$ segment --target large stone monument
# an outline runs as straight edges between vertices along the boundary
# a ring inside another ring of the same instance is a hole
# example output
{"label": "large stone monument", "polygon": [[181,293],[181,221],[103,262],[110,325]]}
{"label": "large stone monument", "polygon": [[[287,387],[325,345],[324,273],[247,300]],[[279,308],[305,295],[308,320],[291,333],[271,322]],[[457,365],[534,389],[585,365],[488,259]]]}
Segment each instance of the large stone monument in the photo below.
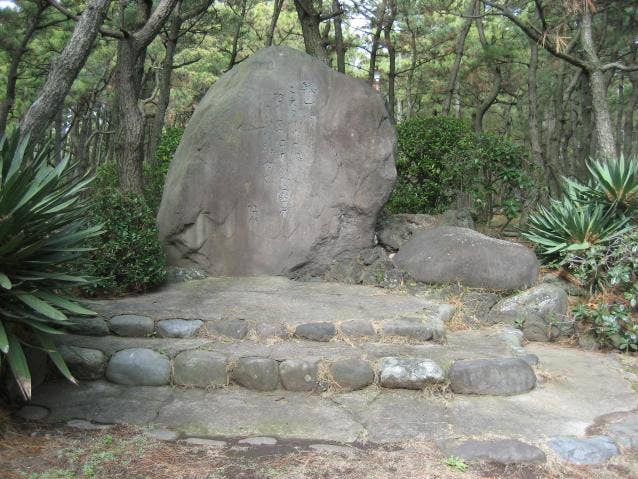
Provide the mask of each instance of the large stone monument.
{"label": "large stone monument", "polygon": [[201,101],[187,127],[169,171],[158,217],[161,239],[171,264],[182,266],[197,265],[216,275],[286,274],[299,269],[319,272],[338,256],[372,246],[376,217],[391,192],[396,176],[394,157],[396,134],[381,96],[364,83],[337,72],[305,53],[284,47],[271,47],[260,51],[222,76]]}

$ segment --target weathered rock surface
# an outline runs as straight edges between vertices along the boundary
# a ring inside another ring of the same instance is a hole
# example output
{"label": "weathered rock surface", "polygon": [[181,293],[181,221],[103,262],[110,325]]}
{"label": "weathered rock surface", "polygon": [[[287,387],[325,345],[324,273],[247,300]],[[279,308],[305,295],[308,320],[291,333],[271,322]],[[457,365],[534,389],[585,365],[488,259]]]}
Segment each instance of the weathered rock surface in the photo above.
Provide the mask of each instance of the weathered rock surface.
{"label": "weathered rock surface", "polygon": [[462,208],[460,209],[450,209],[443,212],[440,216],[439,222],[439,226],[451,226],[474,229],[474,221],[472,217],[471,212],[468,208]]}
{"label": "weathered rock surface", "polygon": [[480,460],[504,464],[541,464],[546,462],[546,454],[539,448],[522,442],[517,440],[507,439],[500,439],[498,440],[485,440],[445,441],[439,445],[445,454],[459,457],[465,460]]}
{"label": "weathered rock surface", "polygon": [[159,321],[157,325],[157,332],[160,337],[171,338],[187,338],[195,336],[204,323],[200,320],[168,319]]}
{"label": "weathered rock surface", "polygon": [[92,317],[88,316],[86,317],[71,317],[69,322],[65,327],[66,330],[74,334],[93,336],[104,336],[109,334],[109,328],[105,319],[100,317]]}
{"label": "weathered rock surface", "polygon": [[221,386],[228,385],[227,362],[226,358],[213,352],[205,351],[193,350],[191,351],[184,351],[176,356],[173,365],[173,377],[175,383],[181,385],[202,387]]}
{"label": "weathered rock surface", "polygon": [[169,360],[165,355],[149,349],[143,348],[135,348],[119,351],[112,356],[108,364],[106,374],[107,379],[118,384],[134,386],[161,386],[169,383],[171,370]]}
{"label": "weathered rock surface", "polygon": [[182,266],[197,264],[209,272],[220,275],[283,274],[299,269],[320,271],[339,254],[373,246],[375,219],[391,192],[396,176],[394,157],[396,135],[381,96],[364,83],[337,72],[305,53],[285,47],[270,47],[255,54],[221,77],[200,103],[189,123],[169,171],[158,217],[160,236],[171,264]]}
{"label": "weathered rock surface", "polygon": [[17,416],[26,421],[39,421],[44,419],[48,417],[50,413],[49,409],[45,407],[34,405],[25,405],[20,408],[16,413]]}
{"label": "weathered rock surface", "polygon": [[315,341],[326,342],[331,340],[336,335],[336,328],[334,324],[329,322],[317,322],[315,323],[307,323],[298,325],[295,330],[295,336],[304,339]]}
{"label": "weathered rock surface", "polygon": [[277,444],[276,438],[270,437],[260,436],[262,437],[256,437],[246,438],[238,441],[238,444],[244,445],[257,446],[273,446]]}
{"label": "weathered rock surface", "polygon": [[396,251],[400,249],[404,244],[410,240],[415,233],[436,227],[438,222],[437,218],[433,216],[425,214],[395,214],[379,218],[377,226],[377,238],[380,244],[390,250]]}
{"label": "weathered rock surface", "polygon": [[[562,379],[549,381],[523,396],[455,396],[452,400],[401,389],[380,391],[374,388],[334,394],[327,399],[321,395],[281,390],[262,393],[233,386],[211,390],[170,387],[138,387],[122,386],[104,381],[82,382],[78,387],[66,381],[47,383],[34,391],[33,403],[50,408],[51,414],[46,420],[57,423],[72,419],[82,419],[105,423],[151,424],[181,432],[183,437],[241,437],[266,436],[286,439],[306,439],[318,442],[351,443],[365,437],[371,443],[409,442],[417,438],[422,441],[437,441],[462,437],[510,437],[535,445],[544,438],[568,436],[581,437],[587,434],[586,429],[600,417],[619,411],[637,410],[638,397],[623,365],[626,355],[604,355],[539,343],[532,343],[529,350],[539,356],[547,374]],[[468,351],[482,347],[479,339],[469,345],[464,334],[458,345],[465,345]]]}
{"label": "weathered rock surface", "polygon": [[291,391],[310,391],[314,390],[317,384],[317,363],[303,360],[285,360],[279,364],[279,373],[281,382],[284,388]]}
{"label": "weathered rock surface", "polygon": [[567,437],[561,437],[555,438],[549,441],[549,446],[564,460],[573,464],[586,465],[598,464],[616,455],[620,452],[614,442],[608,436],[596,436],[589,438],[582,439]]}
{"label": "weathered rock surface", "polygon": [[272,359],[257,357],[245,357],[239,359],[232,373],[233,379],[239,384],[247,388],[262,391],[271,391],[277,389],[279,382],[278,363]]}
{"label": "weathered rock surface", "polygon": [[429,283],[460,283],[467,286],[507,290],[526,288],[535,283],[538,275],[538,261],[532,251],[518,244],[489,237],[467,228],[444,226],[418,233],[402,247],[393,259],[395,264],[418,281]]}
{"label": "weathered rock surface", "polygon": [[[434,334],[433,327],[432,325],[418,318],[398,318],[400,319],[390,320],[383,323],[383,328],[382,335],[388,337],[396,336],[419,341],[427,341],[432,339]],[[442,330],[442,327],[437,328]]]}
{"label": "weathered rock surface", "polygon": [[379,366],[379,381],[381,386],[388,388],[421,389],[427,385],[439,383],[445,380],[444,372],[439,365],[433,361],[425,359],[386,357],[381,360]]}
{"label": "weathered rock surface", "polygon": [[103,377],[106,365],[106,357],[102,351],[88,348],[64,345],[59,347],[58,350],[72,373],[77,379],[84,380],[93,380]]}
{"label": "weathered rock surface", "polygon": [[209,332],[214,335],[219,335],[237,339],[241,339],[245,337],[249,330],[249,325],[247,321],[240,319],[229,319],[225,320],[213,322],[208,322],[206,326]]}
{"label": "weathered rock surface", "polygon": [[490,312],[487,322],[491,323],[504,322],[521,326],[526,339],[533,341],[549,341],[562,336],[570,336],[573,332],[573,322],[567,317],[568,303],[568,294],[561,288],[552,284],[543,283],[513,296],[503,299],[494,306]]}
{"label": "weathered rock surface", "polygon": [[341,333],[350,338],[374,337],[376,333],[372,323],[370,321],[362,320],[350,320],[342,322],[339,326]]}
{"label": "weathered rock surface", "polygon": [[330,371],[333,379],[339,387],[349,390],[357,390],[365,387],[373,383],[375,378],[375,374],[373,369],[369,362],[358,359],[346,359],[333,362],[330,367]]}
{"label": "weathered rock surface", "polygon": [[450,385],[453,392],[461,394],[504,395],[513,395],[527,392],[535,387],[536,379],[534,372],[527,362],[522,359],[514,358],[504,358],[500,359],[484,359],[456,361],[450,369]]}
{"label": "weathered rock surface", "polygon": [[149,335],[154,331],[154,323],[152,319],[148,317],[139,315],[128,314],[126,315],[119,315],[111,318],[109,322],[110,328],[114,333],[120,336],[135,337],[141,337]]}

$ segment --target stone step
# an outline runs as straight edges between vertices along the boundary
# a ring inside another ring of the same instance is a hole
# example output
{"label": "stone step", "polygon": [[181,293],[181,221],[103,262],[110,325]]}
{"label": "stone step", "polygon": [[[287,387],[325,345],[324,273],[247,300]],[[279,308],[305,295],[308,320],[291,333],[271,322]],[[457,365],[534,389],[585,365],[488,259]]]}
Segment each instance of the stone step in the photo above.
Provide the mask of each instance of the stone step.
{"label": "stone step", "polygon": [[91,302],[89,306],[99,313],[97,317],[74,318],[68,331],[80,335],[103,336],[111,334],[127,337],[193,338],[197,337],[266,340],[273,337],[286,339],[292,337],[322,342],[340,339],[345,341],[367,339],[373,341],[391,342],[397,339],[418,342],[443,339],[445,332],[445,322],[451,319],[456,309],[452,305],[404,293],[390,293],[382,289],[362,286],[324,283],[301,283],[278,277],[253,277],[249,278],[212,278],[186,283],[169,285],[157,292],[141,296]]}
{"label": "stone step", "polygon": [[68,331],[77,335],[98,336],[116,335],[122,337],[149,338],[188,338],[231,339],[263,341],[294,338],[317,342],[362,340],[388,342],[405,341],[419,343],[429,341],[442,341],[445,337],[445,321],[450,320],[455,311],[450,305],[440,305],[414,316],[372,321],[361,319],[292,323],[238,319],[228,319],[203,321],[198,319],[165,319],[155,320],[151,317],[133,314],[119,315],[111,317],[94,317],[72,318],[73,325],[67,327]]}
{"label": "stone step", "polygon": [[363,341],[346,343],[341,341],[321,342],[293,339],[265,343],[254,341],[224,341],[202,338],[181,339],[167,338],[142,338],[107,336],[97,337],[69,335],[56,338],[61,350],[71,369],[80,379],[91,380],[105,378],[115,383],[132,386],[154,386],[171,385],[207,388],[222,387],[232,383],[254,390],[267,391],[281,388],[293,391],[323,391],[329,388],[355,390],[375,384],[386,388],[423,389],[429,386],[443,388],[449,386],[452,391],[464,394],[510,395],[529,391],[535,386],[536,378],[522,347],[520,332],[508,329],[492,329],[480,331],[460,331],[448,335],[446,343],[408,344]]}

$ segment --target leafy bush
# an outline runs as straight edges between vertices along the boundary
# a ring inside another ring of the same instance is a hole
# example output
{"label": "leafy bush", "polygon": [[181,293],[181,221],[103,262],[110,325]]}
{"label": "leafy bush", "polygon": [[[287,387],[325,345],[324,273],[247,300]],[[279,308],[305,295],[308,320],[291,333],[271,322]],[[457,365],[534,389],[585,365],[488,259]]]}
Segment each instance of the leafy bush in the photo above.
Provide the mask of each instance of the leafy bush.
{"label": "leafy bush", "polygon": [[27,153],[28,141],[18,142],[17,132],[11,139],[3,138],[0,143],[0,360],[6,358],[23,396],[29,399],[31,392],[31,377],[21,343],[42,348],[65,377],[75,382],[49,335],[62,333],[59,328],[68,323],[67,313],[82,315],[94,314],[77,303],[72,293],[73,289],[90,282],[86,276],[72,274],[74,263],[86,252],[85,243],[91,238],[96,238],[101,232],[101,226],[84,227],[83,219],[90,205],[83,194],[92,179],[86,178],[76,179],[67,156],[56,166],[51,164],[53,156],[51,148],[45,147],[35,156]]}
{"label": "leafy bush", "polygon": [[605,244],[596,244],[585,250],[567,252],[560,262],[560,266],[574,275],[577,280],[592,291],[600,291],[604,289],[616,289],[620,291],[627,291],[633,288],[638,281],[638,231],[635,227],[623,234],[615,236]]}
{"label": "leafy bush", "polygon": [[93,224],[102,223],[105,232],[103,236],[91,244],[94,248],[86,265],[87,272],[94,276],[103,277],[101,281],[84,288],[91,295],[106,295],[143,292],[164,282],[166,278],[166,261],[159,242],[154,212],[142,197],[129,194],[124,194],[113,188],[93,191],[94,202],[87,219]]}
{"label": "leafy bush", "polygon": [[591,325],[591,329],[601,345],[613,347],[625,351],[638,351],[638,320],[635,309],[623,302],[610,302],[602,301],[597,303],[580,305],[573,310],[574,319],[581,323]]}
{"label": "leafy bush", "polygon": [[519,211],[523,192],[533,184],[529,175],[523,171],[526,155],[523,148],[514,144],[506,138],[491,134],[476,135],[467,123],[451,117],[438,116],[429,118],[419,117],[404,121],[397,126],[399,155],[397,161],[398,178],[396,186],[387,206],[391,212],[436,213],[443,211],[461,194],[468,194],[472,199],[474,208],[483,221],[489,219],[496,206],[506,207],[506,212],[513,215]]}
{"label": "leafy bush", "polygon": [[183,128],[167,128],[156,151],[154,161],[145,163],[144,173],[145,177],[145,197],[149,205],[154,211],[158,211],[161,200],[166,177],[170,163],[181,140],[184,130]]}
{"label": "leafy bush", "polygon": [[[160,204],[166,177],[170,163],[179,144],[184,130],[183,128],[168,128],[165,132],[157,149],[155,156],[152,161],[146,161],[144,164],[144,198],[153,211],[157,212]],[[119,187],[119,182],[117,164],[111,161],[101,165],[98,169],[93,187],[97,190],[114,189]]]}

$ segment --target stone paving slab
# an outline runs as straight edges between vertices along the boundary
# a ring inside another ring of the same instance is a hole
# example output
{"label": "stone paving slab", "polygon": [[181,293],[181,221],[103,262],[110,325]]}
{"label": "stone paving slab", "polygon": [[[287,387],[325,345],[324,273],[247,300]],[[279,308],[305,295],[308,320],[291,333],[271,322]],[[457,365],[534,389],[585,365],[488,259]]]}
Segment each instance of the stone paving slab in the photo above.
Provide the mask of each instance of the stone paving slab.
{"label": "stone paving slab", "polygon": [[372,321],[435,313],[439,310],[441,303],[404,293],[366,286],[319,282],[300,282],[281,277],[258,276],[237,278],[211,278],[168,285],[157,291],[140,296],[133,296],[119,299],[91,302],[91,307],[97,312],[109,317],[128,314],[147,316],[154,320],[173,319],[200,319],[206,321],[226,319],[243,319],[259,323],[282,323],[290,325],[312,322],[363,319]]}
{"label": "stone paving slab", "polygon": [[320,395],[285,391],[255,392],[232,386],[211,391],[165,387],[125,387],[103,382],[88,382],[76,387],[67,383],[46,384],[35,391],[32,404],[46,406],[51,412],[49,420],[85,419],[102,423],[122,423],[151,424],[205,438],[268,436],[279,438],[345,442],[368,441],[372,443],[387,443],[415,440],[443,440],[460,438],[510,438],[541,446],[547,452],[551,452],[546,446],[550,439],[561,436],[586,437],[588,428],[601,416],[638,409],[638,398],[626,373],[615,356],[537,344],[530,349],[539,356],[546,379],[536,389],[525,395],[506,397],[457,396],[415,391],[385,390],[373,387],[349,393]]}

